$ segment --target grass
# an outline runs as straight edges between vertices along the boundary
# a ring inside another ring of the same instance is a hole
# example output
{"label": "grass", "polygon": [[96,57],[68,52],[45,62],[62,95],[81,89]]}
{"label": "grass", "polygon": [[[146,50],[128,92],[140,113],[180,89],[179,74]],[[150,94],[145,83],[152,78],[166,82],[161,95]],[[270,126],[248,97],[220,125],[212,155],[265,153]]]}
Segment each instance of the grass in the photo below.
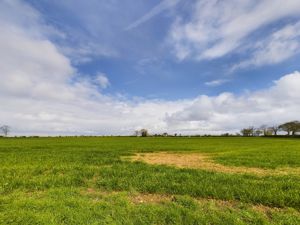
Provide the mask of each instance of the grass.
{"label": "grass", "polygon": [[[250,167],[277,171],[281,168],[300,168],[300,139],[268,138],[147,138],[121,137],[67,137],[65,138],[0,138],[0,224],[140,224],[300,224],[300,174],[274,174],[262,177],[254,174],[244,173],[233,174],[220,171],[209,171],[204,169],[178,168],[166,165],[153,165],[140,162],[132,162],[123,158],[142,152],[197,152],[211,155],[214,162],[230,167]],[[142,198],[142,202],[134,200]]]}

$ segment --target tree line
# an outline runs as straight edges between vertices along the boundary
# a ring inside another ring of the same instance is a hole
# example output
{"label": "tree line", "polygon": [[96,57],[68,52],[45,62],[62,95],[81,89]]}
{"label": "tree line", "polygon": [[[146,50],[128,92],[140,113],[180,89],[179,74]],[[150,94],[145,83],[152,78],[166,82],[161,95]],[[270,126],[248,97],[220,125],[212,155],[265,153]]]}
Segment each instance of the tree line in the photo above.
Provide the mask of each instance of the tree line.
{"label": "tree line", "polygon": [[[287,137],[288,136],[293,136],[297,135],[297,132],[300,132],[300,121],[291,121],[279,125],[275,125],[271,126],[263,125],[257,128],[251,126],[247,128],[241,129],[240,133],[232,134],[227,133],[225,134],[221,134],[221,136],[247,136],[245,137],[254,136],[276,136],[281,132],[286,132]],[[204,135],[183,135],[175,133],[174,135],[170,135],[166,132],[161,134],[154,134],[150,135],[147,129],[143,129],[139,130],[135,130],[134,136],[138,136],[145,137],[149,136],[158,137],[164,137],[168,136],[177,137],[177,136],[181,137],[192,136],[196,137],[205,136],[213,136],[208,134]]]}
{"label": "tree line", "polygon": [[271,135],[277,136],[280,131],[286,132],[286,135],[291,136],[291,135],[294,136],[298,133],[296,132],[300,132],[300,121],[289,121],[291,122],[287,122],[280,125],[269,126],[263,125],[262,126],[258,128],[252,127],[245,128],[241,130],[241,134],[244,136],[262,136],[260,135],[269,136],[273,136]]}
{"label": "tree line", "polygon": [[[300,132],[300,121],[291,121],[279,125],[275,125],[271,126],[263,125],[258,128],[253,127],[253,126],[246,128],[242,129],[239,134],[231,135],[227,132],[226,135],[220,135],[223,136],[241,136],[239,135],[246,136],[262,136],[260,135],[269,136],[277,136],[279,131],[280,132],[286,132],[287,137],[288,136],[293,136],[297,135],[298,132]],[[135,130],[134,136],[140,136],[145,137],[150,136],[149,132],[148,131],[147,129],[143,129],[139,130]],[[0,127],[0,131],[3,135],[3,136],[7,137],[11,129],[8,125],[4,125]],[[162,133],[164,134],[159,134],[151,135],[152,136],[170,136],[168,133]],[[183,136],[180,134],[178,135],[176,134],[172,135],[171,136]],[[201,136],[199,135],[192,135],[195,136]]]}

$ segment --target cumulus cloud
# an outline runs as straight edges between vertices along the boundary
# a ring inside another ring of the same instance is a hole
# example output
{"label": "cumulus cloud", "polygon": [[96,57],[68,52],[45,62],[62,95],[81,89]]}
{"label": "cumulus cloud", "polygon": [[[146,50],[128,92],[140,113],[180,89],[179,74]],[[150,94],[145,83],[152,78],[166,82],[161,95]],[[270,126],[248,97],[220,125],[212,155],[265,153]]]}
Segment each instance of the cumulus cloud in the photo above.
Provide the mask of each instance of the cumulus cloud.
{"label": "cumulus cloud", "polygon": [[110,86],[110,84],[109,80],[105,74],[104,73],[101,73],[97,74],[97,75],[95,79],[96,83],[103,89],[108,88],[106,87]]}
{"label": "cumulus cloud", "polygon": [[283,2],[280,0],[263,0],[259,1],[247,0],[242,1],[238,0],[226,0],[222,1],[214,0],[197,1],[190,19],[178,18],[172,27],[170,34],[171,42],[174,46],[176,55],[179,59],[194,58],[199,60],[204,59],[211,59],[221,57],[233,52],[243,44],[248,36],[258,29],[284,18],[289,17],[298,17],[300,10],[300,2],[297,0],[287,0]]}
{"label": "cumulus cloud", "polygon": [[193,130],[196,132],[214,132],[237,131],[242,127],[246,127],[251,125],[256,126],[263,124],[276,124],[291,120],[299,119],[300,103],[300,91],[299,87],[300,83],[300,72],[294,72],[294,73],[286,75],[274,82],[273,86],[267,89],[244,94],[240,96],[236,96],[231,93],[223,93],[217,96],[208,96],[204,95],[197,98],[188,106],[182,110],[167,116],[166,121],[169,127],[173,129],[183,128]]}
{"label": "cumulus cloud", "polygon": [[[15,134],[130,134],[137,128],[146,127],[156,130],[161,129],[164,125],[163,119],[166,111],[174,111],[179,110],[180,105],[174,102],[146,101],[138,102],[121,100],[117,97],[106,96],[100,93],[95,82],[103,88],[109,86],[109,81],[103,73],[96,76],[95,80],[78,78],[76,69],[72,66],[69,59],[61,53],[55,44],[48,39],[44,32],[44,25],[40,20],[39,14],[25,3],[18,1],[3,1],[0,8],[10,10],[6,15],[2,14],[1,21],[0,54],[0,74],[1,78],[0,87],[0,124],[10,124],[13,128]],[[24,27],[18,16],[27,16],[23,13],[34,15],[30,25]]]}
{"label": "cumulus cloud", "polygon": [[[68,88],[62,85],[75,71],[70,64],[69,59],[60,53],[53,43],[48,40],[43,34],[44,29],[44,25],[40,24],[38,18],[38,13],[26,5],[22,5],[19,1],[3,1],[1,7],[1,11],[6,9],[12,11],[14,16],[1,14],[0,25],[0,30],[1,34],[0,39],[0,64],[1,78],[0,89],[1,95],[43,98],[67,98],[71,97]],[[27,16],[30,18],[26,21],[27,25],[25,27],[22,18]],[[53,90],[59,90],[59,93]],[[51,82],[47,81],[51,78]]]}

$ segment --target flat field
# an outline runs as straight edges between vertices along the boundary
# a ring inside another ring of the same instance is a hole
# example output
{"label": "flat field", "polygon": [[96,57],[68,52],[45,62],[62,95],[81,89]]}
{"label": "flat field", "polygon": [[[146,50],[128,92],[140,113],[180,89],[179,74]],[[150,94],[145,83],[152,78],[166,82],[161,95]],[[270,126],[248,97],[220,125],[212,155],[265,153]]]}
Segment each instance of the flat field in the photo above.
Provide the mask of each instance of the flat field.
{"label": "flat field", "polygon": [[56,224],[135,224],[139,225],[148,224],[255,224],[300,224],[300,139],[290,138],[243,138],[239,137],[227,138],[171,138],[103,137],[66,137],[62,138],[0,138],[0,224],[20,224],[24,225],[45,224],[49,225]]}

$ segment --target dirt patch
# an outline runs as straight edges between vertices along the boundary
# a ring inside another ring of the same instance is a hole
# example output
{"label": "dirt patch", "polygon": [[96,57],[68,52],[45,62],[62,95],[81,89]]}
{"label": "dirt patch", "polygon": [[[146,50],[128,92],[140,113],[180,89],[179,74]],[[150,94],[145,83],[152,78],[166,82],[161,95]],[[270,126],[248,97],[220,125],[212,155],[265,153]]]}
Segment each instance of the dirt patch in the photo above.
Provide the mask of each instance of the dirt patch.
{"label": "dirt patch", "polygon": [[212,160],[212,156],[207,154],[197,153],[177,153],[160,152],[156,153],[139,153],[129,158],[134,161],[142,161],[149,164],[162,165],[166,165],[175,166],[180,168],[184,168],[201,169],[215,172],[232,173],[239,173],[256,175],[260,176],[277,175],[300,175],[300,168],[289,168],[271,169],[267,169],[248,167],[240,167],[228,166],[217,163]]}
{"label": "dirt patch", "polygon": [[174,196],[164,194],[146,193],[129,193],[114,191],[106,191],[98,189],[92,188],[88,188],[81,191],[81,195],[88,196],[90,197],[96,202],[106,196],[118,195],[119,194],[124,194],[129,198],[130,202],[135,203],[133,204],[150,203],[158,203],[166,201],[171,201],[173,197]]}
{"label": "dirt patch", "polygon": [[171,201],[173,197],[172,196],[157,194],[145,194],[137,193],[139,194],[134,194],[130,195],[130,199],[133,203],[137,204],[142,203],[158,203],[167,201]]}

